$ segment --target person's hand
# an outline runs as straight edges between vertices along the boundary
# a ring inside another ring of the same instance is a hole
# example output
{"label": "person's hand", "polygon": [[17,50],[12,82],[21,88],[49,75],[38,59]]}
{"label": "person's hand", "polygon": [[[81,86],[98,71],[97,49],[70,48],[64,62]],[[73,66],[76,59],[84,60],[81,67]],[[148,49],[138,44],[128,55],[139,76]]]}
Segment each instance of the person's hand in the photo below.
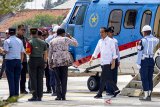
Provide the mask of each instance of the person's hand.
{"label": "person's hand", "polygon": [[136,64],[137,68],[140,69],[142,67],[138,64]]}
{"label": "person's hand", "polygon": [[66,33],[66,37],[67,37],[71,39],[72,39],[72,36],[68,33]]}
{"label": "person's hand", "polygon": [[118,68],[120,66],[120,62],[118,62]]}
{"label": "person's hand", "polygon": [[89,62],[89,65],[90,67],[93,61],[94,57],[92,56]]}
{"label": "person's hand", "polygon": [[111,66],[111,70],[115,68],[115,60],[112,60]]}
{"label": "person's hand", "polygon": [[4,51],[4,50],[1,46],[0,48],[0,53],[3,53]]}

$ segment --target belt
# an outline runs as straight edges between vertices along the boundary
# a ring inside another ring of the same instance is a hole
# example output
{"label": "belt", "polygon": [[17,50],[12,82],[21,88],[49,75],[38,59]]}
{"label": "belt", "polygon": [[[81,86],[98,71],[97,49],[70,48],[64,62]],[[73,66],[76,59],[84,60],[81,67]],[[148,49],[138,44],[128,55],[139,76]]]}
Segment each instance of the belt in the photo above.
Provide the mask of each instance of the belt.
{"label": "belt", "polygon": [[153,55],[147,55],[143,54],[142,57],[142,59],[149,58],[153,58],[155,56]]}

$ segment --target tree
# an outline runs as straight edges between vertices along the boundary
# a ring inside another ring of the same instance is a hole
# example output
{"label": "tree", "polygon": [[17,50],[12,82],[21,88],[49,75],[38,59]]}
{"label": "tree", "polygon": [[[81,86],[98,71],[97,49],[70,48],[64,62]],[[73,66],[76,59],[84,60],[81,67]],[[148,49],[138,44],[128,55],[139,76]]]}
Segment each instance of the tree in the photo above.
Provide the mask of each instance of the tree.
{"label": "tree", "polygon": [[68,0],[57,0],[56,2],[52,3],[52,0],[46,0],[45,2],[44,9],[51,9],[61,4],[62,4]]}
{"label": "tree", "polygon": [[26,2],[26,0],[0,0],[0,15],[3,15],[11,12],[16,11],[20,9],[20,6]]}
{"label": "tree", "polygon": [[51,4],[51,0],[46,0],[44,5],[44,9],[50,9],[54,7],[52,3]]}
{"label": "tree", "polygon": [[62,22],[64,18],[63,16],[59,16],[57,17],[47,14],[38,14],[40,15],[36,15],[34,18],[26,20],[23,22],[19,22],[14,24],[13,27],[17,27],[17,25],[22,24],[23,24],[29,27],[34,27],[39,28],[51,26],[53,24],[59,24],[59,26]]}

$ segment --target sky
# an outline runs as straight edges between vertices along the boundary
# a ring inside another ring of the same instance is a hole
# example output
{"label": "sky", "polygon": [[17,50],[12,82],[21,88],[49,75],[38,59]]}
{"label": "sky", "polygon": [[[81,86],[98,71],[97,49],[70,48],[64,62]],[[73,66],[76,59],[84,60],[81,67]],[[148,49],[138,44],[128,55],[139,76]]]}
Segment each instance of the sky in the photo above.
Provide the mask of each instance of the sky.
{"label": "sky", "polygon": [[[35,0],[32,2],[27,2],[25,5],[25,9],[43,9],[43,7],[45,3],[46,0]],[[56,0],[52,0],[52,2],[58,1]]]}

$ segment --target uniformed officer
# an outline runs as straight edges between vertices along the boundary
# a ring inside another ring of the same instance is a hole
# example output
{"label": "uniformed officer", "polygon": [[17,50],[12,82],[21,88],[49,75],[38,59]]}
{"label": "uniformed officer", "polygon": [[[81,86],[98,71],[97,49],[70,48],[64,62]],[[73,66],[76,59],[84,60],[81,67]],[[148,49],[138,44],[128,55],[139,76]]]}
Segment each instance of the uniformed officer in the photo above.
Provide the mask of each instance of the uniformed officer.
{"label": "uniformed officer", "polygon": [[16,29],[12,28],[9,28],[9,33],[10,37],[4,41],[4,53],[6,53],[5,57],[6,61],[6,73],[9,86],[9,90],[10,94],[9,98],[16,96],[19,96],[19,82],[21,71],[21,62],[23,62],[23,59],[24,49],[22,41],[18,38],[16,36]]}
{"label": "uniformed officer", "polygon": [[29,42],[31,44],[32,50],[30,55],[28,56],[30,57],[29,60],[28,65],[29,63],[29,73],[31,86],[32,98],[28,99],[28,101],[41,101],[41,99],[43,95],[43,78],[45,65],[47,62],[47,47],[46,43],[42,40],[38,38],[37,33],[38,33],[38,29],[36,28],[31,28],[30,31],[32,38]]}
{"label": "uniformed officer", "polygon": [[154,49],[159,42],[159,40],[151,34],[152,30],[150,26],[149,25],[145,25],[142,29],[143,36],[144,36],[141,40],[138,46],[138,52],[137,65],[139,69],[140,67],[140,72],[142,84],[144,93],[144,97],[140,98],[140,100],[151,101],[151,93],[153,89],[153,82],[152,78],[153,80],[154,65],[155,65],[153,57],[154,57]]}
{"label": "uniformed officer", "polygon": [[117,57],[116,52],[115,43],[113,39],[107,36],[107,29],[104,27],[103,26],[100,30],[101,39],[99,40],[94,52],[91,58],[90,63],[91,64],[93,59],[97,57],[100,52],[101,56],[101,59],[100,57],[101,62],[101,66],[102,70],[100,81],[100,87],[98,92],[96,96],[93,97],[96,98],[100,98],[102,97],[102,93],[104,89],[104,88],[106,85],[106,83],[110,85],[112,88],[114,92],[114,95],[111,97],[116,97],[120,92],[118,88],[113,80],[113,76],[112,76],[113,74],[111,70],[115,68],[115,60],[118,56]]}
{"label": "uniformed officer", "polygon": [[[117,85],[118,71],[118,67],[120,64],[120,54],[118,46],[118,42],[117,39],[116,39],[112,36],[114,36],[114,27],[112,26],[108,28],[107,31],[109,33],[107,33],[109,37],[113,39],[115,43],[116,50],[116,54],[118,57],[117,59],[116,57],[115,64],[115,68],[111,70],[113,74],[113,80]],[[108,84],[106,84],[106,91],[108,94],[109,95],[113,95],[114,93],[114,92],[110,85]]]}
{"label": "uniformed officer", "polygon": [[[1,54],[3,58],[3,60],[0,72],[0,79],[1,79],[3,75],[3,71],[4,72],[6,67],[5,66],[5,62],[6,62],[5,58],[5,54],[2,54],[1,52]],[[9,38],[9,31],[7,29],[5,32],[5,40]],[[2,45],[3,47],[3,42]]]}
{"label": "uniformed officer", "polygon": [[[21,72],[20,85],[20,90],[21,94],[28,94],[28,91],[27,93],[25,85],[26,81],[26,75],[28,71],[28,67],[26,54],[24,54],[24,58],[22,64],[23,67]],[[26,42],[29,40],[24,36],[25,34],[25,30],[26,32],[25,27],[22,23],[22,25],[18,25],[17,37],[23,42],[23,45],[25,49],[26,47]]]}

